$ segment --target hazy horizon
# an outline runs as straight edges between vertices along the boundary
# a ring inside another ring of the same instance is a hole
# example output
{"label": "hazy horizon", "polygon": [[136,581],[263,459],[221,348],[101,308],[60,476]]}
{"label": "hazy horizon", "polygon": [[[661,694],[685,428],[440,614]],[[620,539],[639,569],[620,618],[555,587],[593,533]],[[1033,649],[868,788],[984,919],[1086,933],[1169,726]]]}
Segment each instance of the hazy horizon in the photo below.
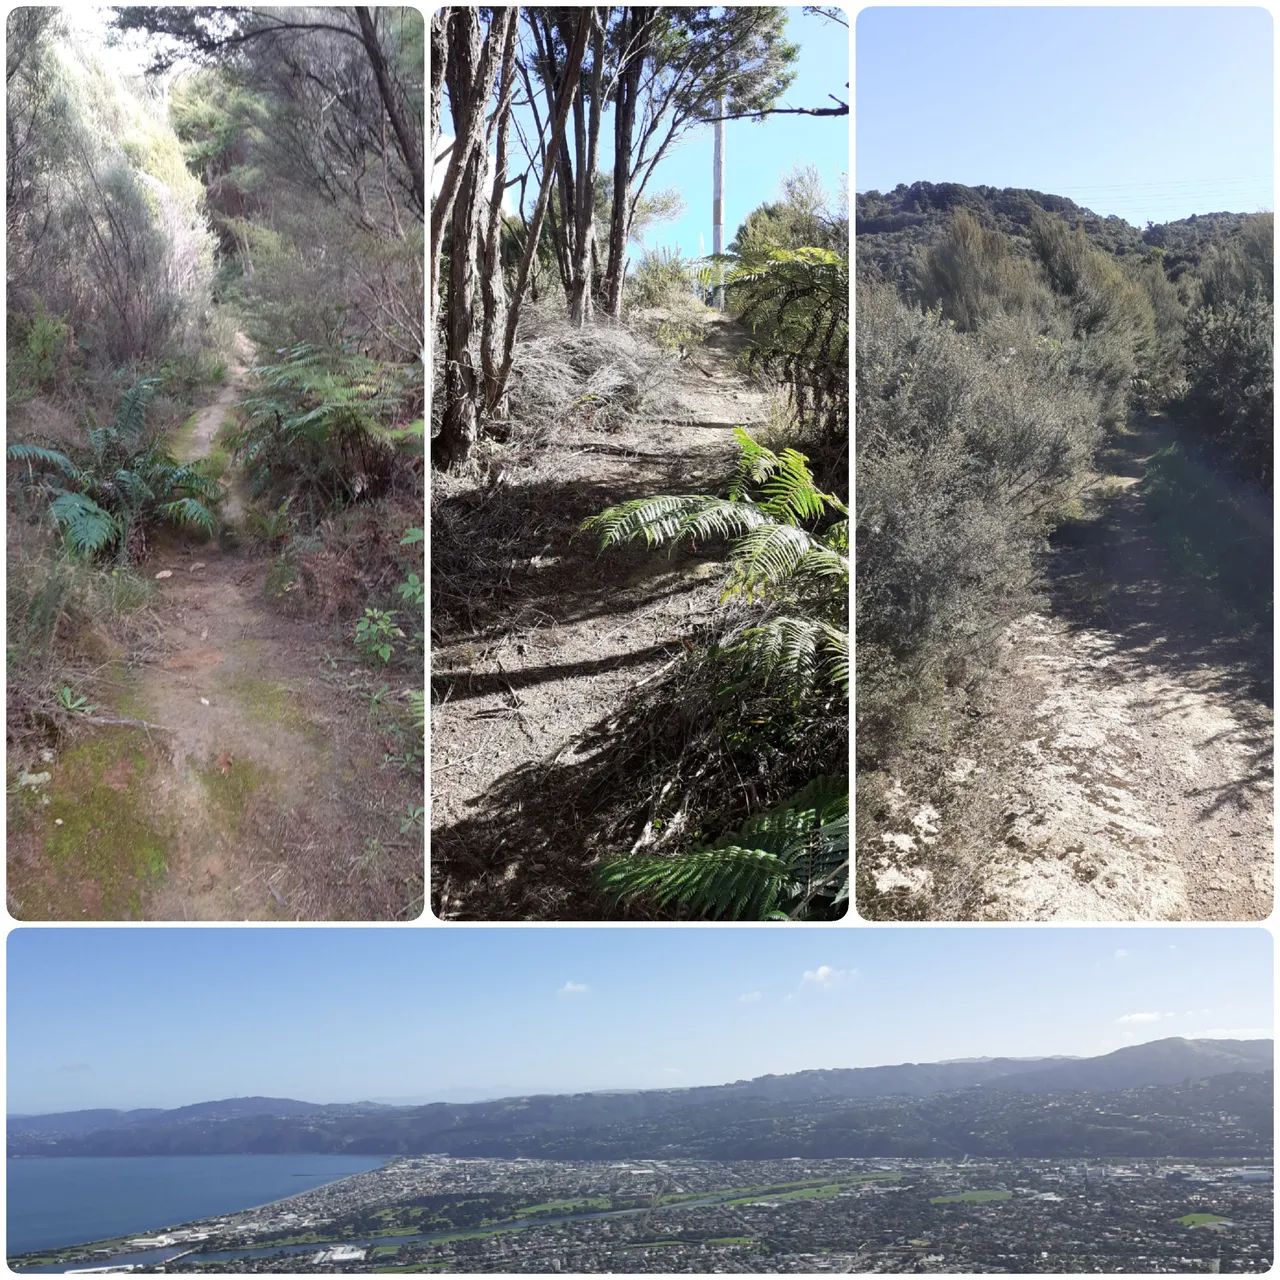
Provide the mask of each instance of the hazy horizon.
{"label": "hazy horizon", "polygon": [[[491,1089],[461,1090],[443,1090],[401,1099],[371,1097],[329,1098],[303,1098],[291,1094],[271,1095],[253,1093],[203,1097],[158,1108],[145,1103],[134,1106],[101,1108],[72,1106],[51,1111],[7,1111],[7,1119],[36,1118],[52,1114],[66,1114],[86,1110],[117,1110],[122,1112],[156,1109],[168,1111],[204,1104],[236,1101],[256,1097],[326,1106],[356,1106],[366,1104],[390,1107],[415,1107],[442,1102],[454,1105],[522,1097],[567,1095],[585,1093],[626,1093],[720,1086],[734,1083],[738,1080],[756,1078],[739,1076],[731,1079],[674,1085],[629,1086],[621,1085],[584,1090],[552,1087],[495,1087]],[[1056,1054],[980,1055],[975,1057],[868,1064],[853,1068],[801,1068],[797,1075],[807,1070],[864,1069],[910,1065],[940,1065],[991,1060],[1001,1057],[1030,1064],[1052,1060],[1075,1060],[1102,1055]],[[1242,1035],[1235,1036],[1160,1036],[1119,1048],[1135,1048],[1171,1039],[1232,1041],[1273,1040],[1271,1035]]]}
{"label": "hazy horizon", "polygon": [[321,1101],[638,1089],[714,1084],[769,1074],[974,1057],[1089,1056],[1160,1038],[1265,1038],[1271,1034],[1271,941],[1264,929],[848,929],[709,928],[403,931],[380,929],[18,929],[10,935],[8,955],[8,1114],[178,1106],[215,1098],[265,1096]]}

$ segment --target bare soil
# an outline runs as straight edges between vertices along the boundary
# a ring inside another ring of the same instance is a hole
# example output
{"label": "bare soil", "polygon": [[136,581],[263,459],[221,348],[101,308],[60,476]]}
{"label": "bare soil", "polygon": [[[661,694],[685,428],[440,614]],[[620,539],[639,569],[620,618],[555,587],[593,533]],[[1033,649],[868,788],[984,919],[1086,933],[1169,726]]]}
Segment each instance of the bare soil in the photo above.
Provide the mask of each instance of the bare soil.
{"label": "bare soil", "polygon": [[764,421],[767,397],[734,366],[745,339],[730,321],[718,316],[709,321],[707,342],[673,364],[674,403],[661,420],[633,419],[620,429],[601,428],[585,413],[555,424],[537,448],[496,457],[485,474],[438,494],[433,504],[433,573],[443,531],[455,545],[499,527],[510,530],[501,562],[491,562],[484,581],[435,583],[448,592],[448,609],[432,609],[431,850],[432,908],[441,919],[592,919],[609,914],[592,889],[592,864],[600,857],[593,811],[583,808],[583,779],[592,773],[612,718],[632,692],[683,654],[716,609],[725,572],[724,546],[675,551],[628,549],[598,554],[593,540],[577,533],[582,520],[626,499],[656,494],[722,491],[737,456],[731,430]]}
{"label": "bare soil", "polygon": [[[953,806],[985,805],[992,813],[994,831],[964,855],[972,892],[962,918],[1012,921],[1259,920],[1272,908],[1273,827],[1271,633],[1172,558],[1167,538],[1158,537],[1141,483],[1152,456],[1177,437],[1167,420],[1153,419],[1117,443],[1107,464],[1117,474],[1088,497],[1084,516],[1058,532],[1048,559],[1052,612],[1028,614],[1003,636],[991,718],[971,756],[956,756],[947,775]],[[874,874],[878,891],[927,897],[934,889],[928,864],[947,839],[948,806],[921,805],[902,794]],[[1240,547],[1270,545],[1270,514],[1257,513],[1265,535]]]}
{"label": "bare soil", "polygon": [[[422,827],[400,832],[407,813],[422,801],[420,764],[397,764],[413,740],[384,708],[370,708],[370,692],[379,684],[415,684],[411,676],[376,673],[355,659],[346,628],[286,615],[263,592],[274,558],[246,547],[233,525],[243,512],[242,478],[234,471],[226,476],[228,529],[220,540],[198,543],[178,536],[159,541],[143,571],[156,579],[158,632],[141,651],[119,656],[111,704],[97,715],[130,723],[97,726],[36,765],[53,775],[46,789],[32,788],[10,830],[10,910],[26,919],[287,920],[413,918],[422,911]],[[182,431],[175,448],[187,460],[204,455],[240,389],[243,370],[235,369],[219,398]]]}

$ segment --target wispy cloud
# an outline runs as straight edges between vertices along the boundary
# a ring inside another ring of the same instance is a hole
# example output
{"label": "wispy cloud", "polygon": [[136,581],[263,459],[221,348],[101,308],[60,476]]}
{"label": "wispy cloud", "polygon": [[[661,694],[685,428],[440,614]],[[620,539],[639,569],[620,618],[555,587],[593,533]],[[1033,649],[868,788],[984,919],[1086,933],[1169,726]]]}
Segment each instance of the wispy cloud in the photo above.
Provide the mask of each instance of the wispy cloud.
{"label": "wispy cloud", "polygon": [[827,965],[820,965],[816,969],[804,971],[801,985],[811,985],[821,987],[833,987],[856,975],[857,971],[837,969]]}
{"label": "wispy cloud", "polygon": [[1135,1012],[1118,1017],[1114,1020],[1119,1024],[1153,1023],[1168,1018],[1178,1016],[1173,1013],[1149,1012]]}
{"label": "wispy cloud", "polygon": [[1130,953],[1127,949],[1121,948],[1115,951],[1114,958],[1118,960],[1122,960],[1128,957]]}
{"label": "wispy cloud", "polygon": [[759,991],[752,991],[738,996],[738,1003],[758,1003],[762,998],[762,993]]}
{"label": "wispy cloud", "polygon": [[60,1067],[60,1071],[68,1073],[83,1073],[92,1071],[90,1064],[84,1063],[74,1063],[72,1064],[65,1064]]}
{"label": "wispy cloud", "polygon": [[567,981],[559,990],[558,994],[562,996],[572,996],[581,995],[587,993],[589,989],[588,985]]}
{"label": "wispy cloud", "polygon": [[682,1069],[673,1067],[665,1067],[663,1070],[663,1074],[671,1076],[678,1076],[683,1074]]}

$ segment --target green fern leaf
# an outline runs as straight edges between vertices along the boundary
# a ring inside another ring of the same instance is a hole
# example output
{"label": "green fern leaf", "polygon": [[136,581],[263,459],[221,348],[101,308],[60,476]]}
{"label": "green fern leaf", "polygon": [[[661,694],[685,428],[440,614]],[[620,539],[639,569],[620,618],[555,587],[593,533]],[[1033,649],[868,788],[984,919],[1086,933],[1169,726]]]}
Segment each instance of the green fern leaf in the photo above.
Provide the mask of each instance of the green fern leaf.
{"label": "green fern leaf", "polygon": [[82,473],[68,457],[61,452],[26,444],[14,444],[7,447],[7,459],[17,462],[25,462],[29,465],[37,463],[57,469],[72,480],[79,480]]}
{"label": "green fern leaf", "polygon": [[76,552],[94,554],[113,544],[120,535],[121,527],[117,519],[85,494],[66,492],[58,495],[51,504],[51,509],[69,546]]}
{"label": "green fern leaf", "polygon": [[204,504],[193,498],[186,497],[158,506],[157,511],[161,516],[178,524],[198,529],[208,534],[212,534],[215,527],[215,519],[213,513]]}

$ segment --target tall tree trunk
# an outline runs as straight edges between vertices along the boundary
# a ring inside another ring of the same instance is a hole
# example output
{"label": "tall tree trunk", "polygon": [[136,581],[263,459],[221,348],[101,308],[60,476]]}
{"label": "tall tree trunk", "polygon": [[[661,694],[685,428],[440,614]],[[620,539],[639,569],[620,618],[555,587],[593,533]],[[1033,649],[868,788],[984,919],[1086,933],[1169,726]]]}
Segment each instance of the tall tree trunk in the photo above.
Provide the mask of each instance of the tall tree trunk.
{"label": "tall tree trunk", "polygon": [[649,8],[629,7],[623,26],[622,41],[624,61],[620,68],[614,118],[614,166],[613,199],[610,223],[608,263],[606,271],[607,313],[615,319],[620,318],[625,270],[625,252],[630,220],[629,190],[631,179],[631,160],[636,108],[640,79],[649,50],[657,12]]}
{"label": "tall tree trunk", "polygon": [[425,215],[424,172],[423,160],[403,109],[403,104],[395,91],[377,34],[375,23],[369,7],[357,6],[355,11],[359,24],[363,43],[375,76],[383,106],[391,123],[403,161],[409,170],[419,220]]}
{"label": "tall tree trunk", "polygon": [[481,398],[471,348],[474,326],[473,313],[477,267],[477,229],[482,180],[480,155],[474,153],[464,172],[453,211],[449,251],[449,287],[445,340],[444,409],[441,431],[432,444],[432,461],[445,469],[465,463],[478,435]]}
{"label": "tall tree trunk", "polygon": [[449,88],[450,105],[454,123],[454,140],[440,192],[432,202],[431,215],[428,294],[433,318],[438,295],[439,268],[444,233],[465,171],[472,157],[483,150],[486,110],[509,24],[515,21],[516,8],[498,8],[482,47],[480,42],[479,9],[457,5],[447,22],[448,48],[445,77]]}
{"label": "tall tree trunk", "polygon": [[481,259],[481,278],[484,313],[480,350],[485,382],[484,407],[491,419],[505,420],[508,414],[507,399],[504,389],[498,385],[502,354],[498,344],[505,329],[506,301],[501,256],[502,202],[506,186],[508,141],[511,109],[515,87],[515,48],[517,27],[515,21],[509,26],[503,57],[500,95],[497,112],[497,133],[493,181],[489,199],[488,218]]}
{"label": "tall tree trunk", "polygon": [[[482,192],[484,149],[474,144],[476,129],[482,134],[488,91],[479,103],[472,97],[484,55],[480,42],[478,10],[460,10],[450,24],[449,58],[446,74],[455,132],[455,149],[465,144],[465,162],[457,170],[449,228],[449,286],[445,331],[445,361],[441,431],[432,442],[432,463],[447,468],[463,464],[478,435],[480,399],[472,354],[473,314],[478,252],[477,226]],[[460,158],[456,151],[450,162],[451,172]],[[438,229],[433,226],[433,241]],[[494,43],[492,29],[489,44]]]}
{"label": "tall tree trunk", "polygon": [[[590,98],[585,139],[579,135],[577,139],[578,164],[576,202],[576,251],[573,265],[570,310],[572,324],[581,327],[592,318],[592,298],[590,264],[595,249],[595,227],[594,223],[596,164],[601,116],[604,63],[604,37],[608,11],[588,10],[593,22],[592,49],[593,65],[590,86]],[[581,128],[582,98],[580,93],[575,110],[575,128]]]}
{"label": "tall tree trunk", "polygon": [[[572,267],[576,257],[575,231],[576,227],[573,170],[566,128],[559,136],[558,141],[547,145],[545,162],[555,169],[558,207],[550,207],[549,223],[562,285],[566,298],[570,297],[572,288]],[[560,102],[563,75],[555,56],[556,25],[546,9],[533,11],[531,22],[540,73],[549,104],[548,120],[554,119],[556,103]],[[575,99],[572,105],[575,115],[581,110],[581,104]],[[566,16],[564,23],[566,30],[569,20]]]}
{"label": "tall tree trunk", "polygon": [[[515,336],[533,257],[536,252],[555,174],[551,165],[544,166],[542,182],[518,271],[516,283],[507,316],[503,362],[497,382],[499,392],[504,391],[509,378],[514,357]],[[576,92],[591,23],[586,14],[579,12],[577,33],[565,64],[565,75],[560,98],[557,103],[548,155],[554,155],[563,139],[568,110]]]}

